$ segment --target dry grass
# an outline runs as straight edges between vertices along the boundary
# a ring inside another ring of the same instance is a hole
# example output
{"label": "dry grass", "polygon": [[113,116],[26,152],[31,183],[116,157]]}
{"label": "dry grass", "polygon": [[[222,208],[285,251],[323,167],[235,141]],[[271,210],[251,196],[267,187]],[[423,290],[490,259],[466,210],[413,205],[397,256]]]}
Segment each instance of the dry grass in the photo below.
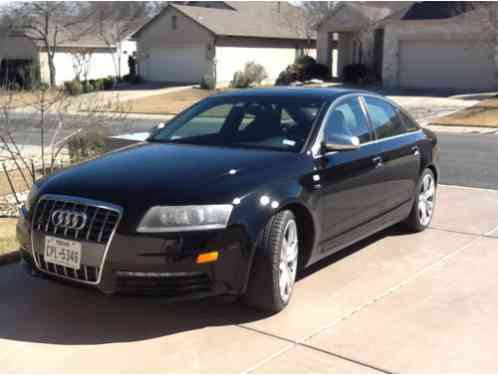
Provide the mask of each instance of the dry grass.
{"label": "dry grass", "polygon": [[476,105],[450,115],[437,118],[431,121],[431,124],[436,125],[461,126],[476,127],[487,127],[498,128],[498,99],[490,99],[482,101]]}
{"label": "dry grass", "polygon": [[13,252],[18,250],[18,246],[17,242],[15,238],[16,228],[15,230],[16,224],[16,219],[0,219],[0,255],[7,254],[5,253]]}
{"label": "dry grass", "polygon": [[175,92],[128,101],[127,104],[131,113],[152,114],[176,114],[203,99],[221,91],[218,90],[206,90],[193,88]]}
{"label": "dry grass", "polygon": [[[29,190],[31,186],[28,187],[21,175],[17,169],[9,171],[9,175],[17,192],[20,193]],[[6,176],[2,168],[0,171],[0,197],[4,196],[8,194],[13,194],[9,184]],[[31,185],[31,178],[28,171],[24,173],[29,185]]]}
{"label": "dry grass", "polygon": [[[12,109],[19,108],[31,105],[39,101],[39,98],[36,92],[27,90],[23,91],[18,91],[10,93],[13,97],[9,98],[9,94],[4,90],[0,89],[0,105],[6,104],[11,100],[13,101],[9,105]],[[49,101],[54,98],[61,93],[57,90],[50,90],[45,100]]]}

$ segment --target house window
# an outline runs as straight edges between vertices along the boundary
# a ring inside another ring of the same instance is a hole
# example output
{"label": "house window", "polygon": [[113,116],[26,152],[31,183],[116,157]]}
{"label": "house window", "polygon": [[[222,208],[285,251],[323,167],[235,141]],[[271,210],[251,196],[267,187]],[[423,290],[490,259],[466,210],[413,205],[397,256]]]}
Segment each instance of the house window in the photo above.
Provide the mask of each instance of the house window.
{"label": "house window", "polygon": [[177,16],[175,15],[173,15],[171,19],[172,21],[172,29],[175,30],[177,29]]}

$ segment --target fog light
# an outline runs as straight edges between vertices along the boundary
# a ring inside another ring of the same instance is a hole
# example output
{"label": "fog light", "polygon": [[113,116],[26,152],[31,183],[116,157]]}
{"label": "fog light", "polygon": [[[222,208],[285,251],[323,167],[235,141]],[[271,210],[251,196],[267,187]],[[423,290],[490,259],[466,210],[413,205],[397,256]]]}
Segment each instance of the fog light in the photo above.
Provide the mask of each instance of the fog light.
{"label": "fog light", "polygon": [[196,263],[199,264],[209,263],[217,261],[219,255],[218,251],[211,251],[213,252],[202,253],[197,255]]}

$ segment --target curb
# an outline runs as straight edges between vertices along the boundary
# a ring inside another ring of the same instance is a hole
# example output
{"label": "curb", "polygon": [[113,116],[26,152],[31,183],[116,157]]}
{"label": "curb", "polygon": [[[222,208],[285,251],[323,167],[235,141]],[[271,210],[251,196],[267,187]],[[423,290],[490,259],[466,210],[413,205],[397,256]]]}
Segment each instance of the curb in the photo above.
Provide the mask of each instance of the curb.
{"label": "curb", "polygon": [[20,251],[17,251],[3,255],[0,255],[0,266],[5,266],[10,264],[15,263],[20,261],[21,257]]}

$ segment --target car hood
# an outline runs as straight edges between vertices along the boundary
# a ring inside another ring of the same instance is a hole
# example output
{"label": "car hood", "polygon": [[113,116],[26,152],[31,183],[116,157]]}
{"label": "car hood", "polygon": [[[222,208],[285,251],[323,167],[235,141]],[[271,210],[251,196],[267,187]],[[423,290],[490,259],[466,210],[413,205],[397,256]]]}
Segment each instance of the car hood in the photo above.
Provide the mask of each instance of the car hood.
{"label": "car hood", "polygon": [[40,194],[57,194],[82,197],[117,204],[126,209],[141,211],[155,205],[175,205],[221,203],[228,203],[241,194],[245,194],[257,186],[265,184],[288,173],[295,160],[300,158],[299,154],[285,152],[250,149],[187,145],[181,144],[144,143],[112,152],[101,157],[57,172],[44,180],[40,189]]}

